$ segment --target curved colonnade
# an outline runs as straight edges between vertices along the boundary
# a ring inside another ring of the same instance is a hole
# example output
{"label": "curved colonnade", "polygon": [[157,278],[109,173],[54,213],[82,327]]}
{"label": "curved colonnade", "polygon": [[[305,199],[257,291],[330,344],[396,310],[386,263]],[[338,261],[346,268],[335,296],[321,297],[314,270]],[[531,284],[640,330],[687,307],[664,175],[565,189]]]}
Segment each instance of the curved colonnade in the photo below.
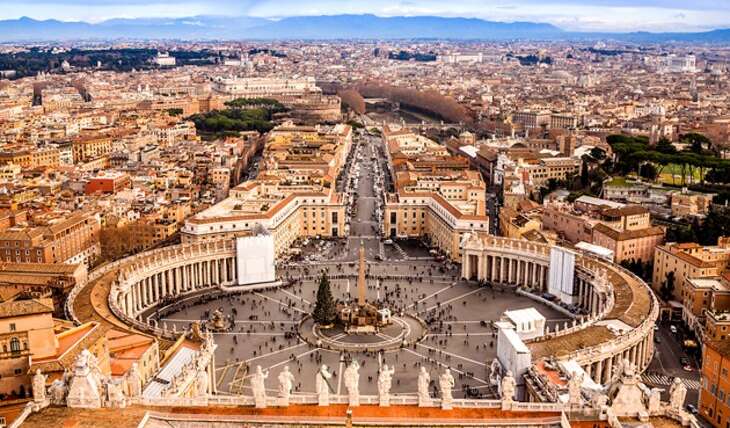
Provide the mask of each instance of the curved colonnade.
{"label": "curved colonnade", "polygon": [[[571,315],[572,321],[540,338],[527,341],[534,362],[542,359],[575,360],[596,383],[606,383],[611,380],[621,360],[628,359],[642,372],[648,365],[653,355],[653,327],[658,314],[657,301],[647,285],[633,274],[618,266],[584,254],[577,254],[575,269],[576,305],[582,313]],[[172,246],[139,254],[106,266],[90,274],[90,282],[99,281],[112,271],[117,271],[108,295],[109,310],[120,320],[132,328],[150,333],[165,339],[174,340],[178,333],[145,323],[145,315],[176,300],[190,297],[207,289],[230,288],[240,292],[257,286],[235,287],[237,278],[234,240]],[[520,293],[555,306],[553,302],[544,301],[541,295],[547,291],[551,246],[491,236],[463,242],[462,277],[491,283],[517,287]],[[73,308],[74,289],[68,308]],[[71,319],[77,319],[70,309]],[[570,314],[565,308],[560,308],[564,313]]]}
{"label": "curved colonnade", "polygon": [[544,299],[542,294],[547,293],[551,245],[491,236],[475,237],[466,238],[462,246],[462,277],[491,283],[517,287],[524,294],[542,302],[556,306],[574,320],[542,337],[527,341],[534,362],[542,359],[575,360],[596,383],[605,384],[612,380],[621,361],[628,360],[640,371],[645,371],[653,357],[653,332],[658,313],[658,302],[647,284],[632,273],[617,265],[584,253],[576,253],[574,281],[574,304],[572,312]]}

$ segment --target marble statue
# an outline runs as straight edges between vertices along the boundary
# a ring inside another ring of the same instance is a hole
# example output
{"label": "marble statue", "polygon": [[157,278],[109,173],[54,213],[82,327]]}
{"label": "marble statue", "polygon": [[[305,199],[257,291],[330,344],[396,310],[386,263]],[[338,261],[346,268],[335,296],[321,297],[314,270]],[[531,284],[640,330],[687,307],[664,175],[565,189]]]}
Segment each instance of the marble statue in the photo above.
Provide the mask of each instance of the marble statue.
{"label": "marble statue", "polygon": [[394,372],[394,368],[389,368],[388,364],[383,364],[379,374],[378,381],[379,405],[385,407],[389,406],[390,398],[390,391],[392,384],[392,379]]}
{"label": "marble statue", "polygon": [[77,357],[74,366],[73,378],[71,378],[66,399],[67,406],[73,408],[101,408],[101,381],[97,376],[98,366],[96,366],[96,360],[88,350],[84,349]]}
{"label": "marble statue", "polygon": [[36,369],[35,374],[32,379],[32,383],[33,401],[36,403],[40,403],[46,401],[46,381],[47,377],[41,373],[41,369]]}
{"label": "marble statue", "polygon": [[643,415],[643,417],[648,415],[645,397],[645,387],[641,383],[640,377],[636,370],[634,365],[628,360],[623,360],[620,367],[620,374],[618,380],[612,383],[609,388],[611,399],[611,411],[618,417],[634,417],[637,415]]}
{"label": "marble statue", "polygon": [[259,364],[259,366],[257,366],[253,375],[251,379],[251,386],[253,393],[256,408],[262,408],[266,407],[266,392],[265,381],[269,375],[269,370],[264,371]]}
{"label": "marble statue", "polygon": [[662,389],[658,388],[652,388],[650,391],[648,401],[648,411],[650,415],[656,414],[660,411],[661,407],[661,393]]}
{"label": "marble statue", "polygon": [[225,317],[223,313],[220,309],[215,309],[211,315],[208,326],[217,331],[222,331],[226,329],[226,321]]}
{"label": "marble statue", "polygon": [[490,366],[490,371],[489,378],[490,384],[497,386],[502,376],[502,366],[497,357],[495,357],[492,362]]}
{"label": "marble statue", "polygon": [[627,378],[634,378],[637,376],[636,371],[635,365],[631,363],[628,359],[625,359],[622,365],[623,376]]}
{"label": "marble statue", "polygon": [[669,403],[670,409],[676,411],[680,411],[683,407],[687,392],[687,388],[681,380],[681,379],[675,377],[674,381],[670,388],[669,393]]}
{"label": "marble statue", "polygon": [[139,371],[138,365],[135,361],[131,367],[126,376],[128,395],[133,398],[141,395],[142,385],[141,377]]}
{"label": "marble statue", "polygon": [[199,397],[203,397],[207,396],[209,387],[209,376],[207,372],[204,367],[199,367],[197,371],[196,378],[196,387],[197,385],[196,395]]}
{"label": "marble statue", "polygon": [[328,369],[327,365],[323,364],[320,369],[317,373],[315,381],[315,390],[317,394],[318,398],[318,406],[329,406],[329,395],[331,387],[329,383],[329,380],[332,376]]}
{"label": "marble statue", "polygon": [[65,405],[66,396],[67,392],[66,382],[60,379],[56,379],[58,380],[53,381],[48,391],[50,396],[51,404],[58,406]]}
{"label": "marble statue", "polygon": [[344,383],[348,393],[348,401],[350,406],[359,406],[359,371],[360,367],[359,363],[354,359],[344,371]]}
{"label": "marble statue", "polygon": [[125,408],[127,404],[127,401],[122,389],[122,380],[110,380],[106,383],[107,391],[107,402],[109,407],[114,408]]}
{"label": "marble statue", "polygon": [[279,385],[279,406],[285,407],[289,405],[289,401],[291,393],[295,379],[293,374],[291,373],[288,365],[286,365],[281,372],[278,377]]}
{"label": "marble statue", "polygon": [[598,410],[602,410],[605,406],[607,406],[608,401],[608,397],[607,395],[603,393],[597,392],[591,397],[591,405],[594,409]]}
{"label": "marble statue", "polygon": [[424,366],[421,366],[418,377],[418,399],[419,407],[426,407],[430,406],[432,402],[429,391],[429,387],[431,378],[428,372]]}
{"label": "marble statue", "polygon": [[511,403],[514,399],[515,394],[516,390],[516,382],[511,371],[509,369],[504,376],[501,381],[501,394],[503,403]]}
{"label": "marble statue", "polygon": [[450,369],[446,367],[444,371],[439,378],[439,387],[441,391],[441,405],[442,409],[451,409],[453,406],[453,398],[452,391],[455,385],[455,381]]}
{"label": "marble statue", "polygon": [[571,407],[581,405],[582,399],[581,389],[583,381],[583,375],[573,374],[568,382],[568,402]]}

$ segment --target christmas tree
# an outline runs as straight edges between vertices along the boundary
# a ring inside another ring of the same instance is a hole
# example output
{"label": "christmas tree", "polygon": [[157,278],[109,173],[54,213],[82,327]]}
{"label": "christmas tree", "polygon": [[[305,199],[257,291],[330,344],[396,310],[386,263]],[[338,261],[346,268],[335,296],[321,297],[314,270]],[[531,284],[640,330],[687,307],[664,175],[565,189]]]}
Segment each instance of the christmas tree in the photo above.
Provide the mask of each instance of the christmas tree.
{"label": "christmas tree", "polygon": [[329,281],[326,275],[322,274],[316,298],[315,308],[313,314],[313,319],[321,325],[331,325],[336,319],[336,310],[330,287]]}

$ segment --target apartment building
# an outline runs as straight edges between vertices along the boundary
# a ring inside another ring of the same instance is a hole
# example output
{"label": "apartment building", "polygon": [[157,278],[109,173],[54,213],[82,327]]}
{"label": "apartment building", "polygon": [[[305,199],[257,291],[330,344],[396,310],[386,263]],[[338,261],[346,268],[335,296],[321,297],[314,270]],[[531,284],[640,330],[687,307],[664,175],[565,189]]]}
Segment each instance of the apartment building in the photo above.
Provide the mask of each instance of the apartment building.
{"label": "apartment building", "polygon": [[557,232],[562,238],[571,243],[585,242],[606,248],[614,252],[614,260],[619,263],[625,260],[634,260],[646,263],[653,260],[655,246],[663,242],[665,231],[660,227],[651,225],[649,210],[637,205],[625,205],[590,197],[579,197],[573,204],[562,202],[546,202],[542,217],[542,224],[545,229]]}
{"label": "apartment building", "polygon": [[730,284],[722,277],[707,277],[705,278],[694,278],[686,279],[683,292],[683,321],[690,327],[700,332],[703,337],[707,311],[713,313],[713,335],[718,334],[722,335],[722,314],[727,312],[730,308]]}
{"label": "apartment building", "polygon": [[688,191],[687,189],[684,189],[680,192],[673,192],[670,197],[670,203],[672,215],[682,217],[697,215],[706,215],[709,211],[713,199],[715,194]]}
{"label": "apartment building", "polygon": [[546,111],[520,111],[512,114],[512,123],[521,125],[526,129],[534,129],[543,127],[553,129],[572,129],[576,128],[578,123],[577,119],[573,114],[567,113],[553,113]]}
{"label": "apartment building", "polygon": [[509,207],[503,207],[499,213],[499,227],[501,236],[517,239],[520,239],[526,236],[529,236],[530,232],[539,231],[542,224],[536,216],[533,216],[526,213],[523,213]]}
{"label": "apartment building", "polygon": [[528,183],[536,187],[541,187],[546,184],[548,180],[552,179],[557,180],[565,180],[580,173],[581,163],[579,159],[568,157],[556,157],[552,158],[530,159],[519,159],[515,171],[516,174],[526,174]]}
{"label": "apartment building", "polygon": [[406,130],[391,130],[386,128],[385,133],[388,154],[395,177],[394,182],[395,192],[387,195],[383,225],[383,233],[388,236],[404,238],[424,238],[451,259],[457,261],[461,258],[460,244],[464,233],[475,230],[489,231],[489,219],[486,213],[486,186],[479,172],[469,168],[469,161],[460,156],[452,156],[444,146]]}
{"label": "apartment building", "polygon": [[685,284],[688,279],[698,278],[719,277],[726,268],[730,259],[730,237],[719,237],[717,246],[702,246],[696,243],[668,243],[657,247],[654,252],[654,264],[652,280],[652,286],[657,292],[666,281],[669,274],[673,274],[674,282],[674,292],[673,299],[679,302],[683,302],[687,296]]}
{"label": "apartment building", "polygon": [[112,151],[112,141],[110,137],[101,135],[90,135],[86,136],[81,136],[72,140],[72,145],[73,163],[79,163],[86,162],[108,154]]}
{"label": "apartment building", "polygon": [[593,238],[593,226],[595,222],[590,218],[581,212],[574,210],[570,204],[558,202],[554,202],[545,204],[541,218],[543,228],[549,230],[557,232],[561,238],[571,243],[586,242],[591,243]]}
{"label": "apartment building", "polygon": [[322,91],[316,86],[314,77],[294,78],[290,79],[286,78],[263,78],[259,77],[241,78],[233,78],[215,77],[213,81],[212,87],[215,92],[222,94],[235,96],[237,98],[262,98],[300,96],[310,93],[316,93]]}
{"label": "apartment building", "polygon": [[[704,317],[703,341],[716,341],[720,340],[724,341],[730,339],[730,302],[724,301],[721,304],[724,309],[713,309],[719,305],[713,302],[712,304],[713,308],[704,309]],[[726,293],[722,298],[725,299],[728,297]],[[711,299],[715,299],[714,294]]]}
{"label": "apartment building", "polygon": [[0,303],[0,342],[2,349],[0,356],[0,392],[17,397],[24,398],[26,394],[30,392],[30,380],[29,371],[32,358],[49,354],[55,351],[57,340],[54,333],[54,325],[52,316],[54,307],[51,299],[30,299],[26,300],[11,300]]}
{"label": "apartment building", "polygon": [[261,226],[273,235],[276,255],[285,254],[298,237],[342,237],[347,233],[346,224],[345,202],[341,194],[336,191],[336,179],[352,144],[352,129],[346,125],[338,125],[331,127],[299,127],[288,124],[276,128],[268,134],[262,159],[262,171],[256,179],[245,182],[231,189],[229,197],[187,220],[181,231],[183,242],[197,242],[249,234]]}
{"label": "apartment building", "polygon": [[614,261],[618,263],[626,260],[629,261],[633,260],[648,263],[652,261],[655,247],[663,243],[665,234],[664,229],[658,226],[654,226],[638,229],[628,229],[618,230],[600,222],[593,229],[593,239],[592,243],[608,249],[614,252]]}
{"label": "apartment building", "polygon": [[88,195],[99,193],[113,194],[125,188],[129,188],[131,184],[131,180],[128,174],[120,172],[103,172],[89,179],[85,186],[84,193]]}
{"label": "apartment building", "polygon": [[41,225],[27,226],[16,226],[10,227],[0,232],[0,260],[17,263],[84,263],[88,265],[94,261],[100,254],[99,232],[101,226],[100,219],[97,213],[79,211],[67,217],[52,219]]}
{"label": "apartment building", "polygon": [[727,428],[730,418],[730,341],[726,340],[707,341],[703,348],[703,354],[701,374],[701,384],[698,411],[714,428]]}
{"label": "apartment building", "polygon": [[58,149],[53,147],[44,147],[40,148],[32,147],[23,147],[21,148],[8,150],[0,152],[0,165],[17,165],[24,169],[33,169],[43,167],[57,167],[60,163],[60,153]]}

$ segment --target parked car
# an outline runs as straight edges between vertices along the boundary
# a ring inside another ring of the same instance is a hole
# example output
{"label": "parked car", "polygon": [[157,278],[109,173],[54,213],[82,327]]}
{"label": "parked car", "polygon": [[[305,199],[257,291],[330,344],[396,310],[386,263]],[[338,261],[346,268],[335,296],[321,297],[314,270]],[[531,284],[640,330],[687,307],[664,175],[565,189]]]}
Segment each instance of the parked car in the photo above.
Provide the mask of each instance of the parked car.
{"label": "parked car", "polygon": [[685,357],[681,357],[680,359],[680,363],[685,371],[693,371],[693,368],[689,358]]}
{"label": "parked car", "polygon": [[698,409],[692,404],[688,404],[686,407],[687,410],[692,414],[696,414],[698,413]]}

